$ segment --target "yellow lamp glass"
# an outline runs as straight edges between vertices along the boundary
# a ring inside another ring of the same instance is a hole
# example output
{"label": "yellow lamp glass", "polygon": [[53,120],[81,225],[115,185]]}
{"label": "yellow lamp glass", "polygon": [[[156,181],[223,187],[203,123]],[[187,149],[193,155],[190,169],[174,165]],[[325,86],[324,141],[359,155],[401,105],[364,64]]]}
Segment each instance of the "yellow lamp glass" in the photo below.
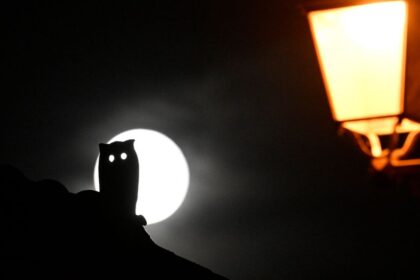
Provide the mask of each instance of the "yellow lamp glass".
{"label": "yellow lamp glass", "polygon": [[394,127],[398,116],[402,114],[404,109],[404,91],[407,24],[407,3],[403,1],[387,1],[383,2],[312,11],[308,12],[308,17],[324,82],[334,119],[339,122],[358,120],[381,117],[392,117],[379,124],[354,124],[357,129],[364,131],[364,128],[384,130],[383,125],[388,124],[387,132]]}

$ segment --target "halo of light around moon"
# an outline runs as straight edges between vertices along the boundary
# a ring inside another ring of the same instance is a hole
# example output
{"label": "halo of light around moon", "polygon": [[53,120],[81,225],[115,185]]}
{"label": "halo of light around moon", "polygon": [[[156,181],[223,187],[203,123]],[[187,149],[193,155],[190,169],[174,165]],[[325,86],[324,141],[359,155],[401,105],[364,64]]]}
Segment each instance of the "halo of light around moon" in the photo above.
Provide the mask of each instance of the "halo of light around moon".
{"label": "halo of light around moon", "polygon": [[[136,206],[136,214],[144,216],[149,224],[157,223],[166,219],[174,213],[182,203],[187,193],[189,182],[189,169],[186,159],[181,150],[172,140],[163,134],[154,130],[142,129],[133,129],[121,133],[109,140],[108,143],[116,141],[125,141],[129,139],[135,139],[134,147],[138,156],[139,164],[139,181],[138,198]],[[99,191],[99,176],[98,171],[99,155],[94,168],[94,185],[96,190]]]}

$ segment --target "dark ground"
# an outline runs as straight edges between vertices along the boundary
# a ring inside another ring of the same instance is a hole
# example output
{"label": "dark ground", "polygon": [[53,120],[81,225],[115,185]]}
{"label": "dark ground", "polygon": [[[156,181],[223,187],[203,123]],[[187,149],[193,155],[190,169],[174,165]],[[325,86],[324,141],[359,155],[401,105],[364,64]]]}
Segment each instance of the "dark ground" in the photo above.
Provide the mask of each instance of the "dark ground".
{"label": "dark ground", "polygon": [[[0,166],[0,180],[1,194],[0,198],[2,228],[0,237],[1,241],[1,257],[5,259],[1,274],[4,278],[37,277],[54,276],[58,278],[87,277],[102,278],[117,277],[121,279],[132,278],[135,274],[137,279],[225,279],[200,266],[156,245],[144,229],[144,217],[119,212],[111,207],[99,192],[87,190],[76,194],[69,193],[63,185],[53,180],[32,181],[28,179],[15,168],[8,166]],[[71,266],[68,262],[75,259],[79,260],[77,266]]]}

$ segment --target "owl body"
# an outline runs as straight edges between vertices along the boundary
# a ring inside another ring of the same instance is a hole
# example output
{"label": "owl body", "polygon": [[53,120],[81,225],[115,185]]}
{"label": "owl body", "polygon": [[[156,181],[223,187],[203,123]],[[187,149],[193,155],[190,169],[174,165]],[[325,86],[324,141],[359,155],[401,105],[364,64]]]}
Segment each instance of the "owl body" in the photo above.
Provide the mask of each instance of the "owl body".
{"label": "owl body", "polygon": [[139,167],[138,158],[134,148],[134,140],[129,140],[122,142],[115,142],[108,144],[99,144],[100,151],[99,162],[99,184],[100,192],[105,201],[113,208],[118,211],[128,214],[135,214],[136,205],[138,193],[139,171]]}

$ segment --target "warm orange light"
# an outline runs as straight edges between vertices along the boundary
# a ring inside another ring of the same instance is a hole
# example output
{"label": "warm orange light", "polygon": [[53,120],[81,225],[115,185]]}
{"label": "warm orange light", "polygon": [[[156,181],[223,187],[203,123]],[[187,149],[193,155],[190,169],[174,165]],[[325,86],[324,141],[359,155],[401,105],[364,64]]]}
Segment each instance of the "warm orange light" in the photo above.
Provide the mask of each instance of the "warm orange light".
{"label": "warm orange light", "polygon": [[365,120],[346,122],[343,123],[343,127],[349,130],[362,134],[367,135],[371,134],[380,135],[389,135],[395,132],[400,133],[408,133],[412,131],[420,131],[420,124],[412,121],[408,119],[403,119],[401,123],[399,123],[398,117],[390,117],[388,118],[383,118],[377,119]]}
{"label": "warm orange light", "polygon": [[[405,1],[389,1],[376,3],[308,12],[308,16],[322,73],[334,119],[340,122],[377,117],[396,116],[403,113],[404,106],[403,102],[405,73],[405,60],[407,17],[407,5]],[[394,128],[397,118],[384,121],[388,128],[379,128],[387,131]],[[360,127],[377,130],[369,127],[380,127],[375,124],[354,124],[360,131]]]}

